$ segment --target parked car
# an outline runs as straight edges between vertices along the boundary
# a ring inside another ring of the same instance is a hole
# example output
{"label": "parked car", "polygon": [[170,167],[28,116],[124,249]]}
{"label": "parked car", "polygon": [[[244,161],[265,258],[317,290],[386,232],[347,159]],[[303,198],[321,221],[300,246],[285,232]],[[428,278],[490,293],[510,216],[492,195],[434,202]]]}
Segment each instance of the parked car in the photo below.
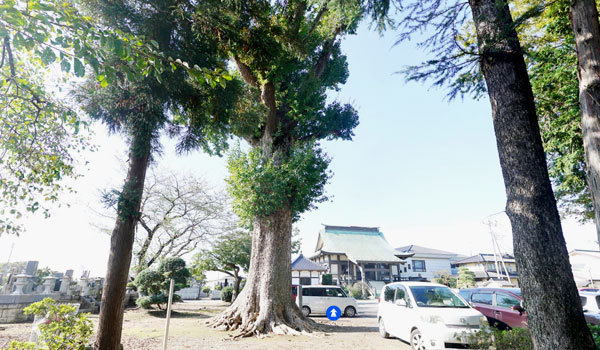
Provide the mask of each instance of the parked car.
{"label": "parked car", "polygon": [[517,327],[527,328],[527,316],[523,304],[523,300],[520,288],[471,288],[459,290],[459,294],[475,308],[486,316],[489,324],[494,326],[499,329],[509,329]]}
{"label": "parked car", "polygon": [[349,317],[353,317],[357,314],[358,306],[357,302],[354,298],[347,296],[345,292],[341,287],[326,285],[316,285],[314,286],[302,286],[302,311],[305,316],[313,314],[325,314],[328,308],[333,305],[337,306],[342,311],[344,316]]}
{"label": "parked car", "polygon": [[587,322],[596,325],[600,324],[600,293],[596,292],[580,291],[579,294],[585,318]]}
{"label": "parked car", "polygon": [[486,322],[486,318],[478,311],[473,308],[463,299],[446,286],[439,284],[424,282],[397,282],[384,285],[378,307],[378,319],[380,335],[385,338],[393,336],[409,342],[413,350],[457,348],[467,346],[467,340],[465,336],[478,330],[482,324]]}

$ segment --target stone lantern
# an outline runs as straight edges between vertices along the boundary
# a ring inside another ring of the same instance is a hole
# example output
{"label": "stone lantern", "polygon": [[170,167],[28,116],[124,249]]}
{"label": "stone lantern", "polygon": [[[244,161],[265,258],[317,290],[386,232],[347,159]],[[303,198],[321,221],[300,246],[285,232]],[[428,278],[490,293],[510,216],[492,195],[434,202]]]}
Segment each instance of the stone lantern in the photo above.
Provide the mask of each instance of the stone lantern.
{"label": "stone lantern", "polygon": [[15,287],[15,291],[11,294],[15,295],[19,295],[24,294],[24,288],[29,282],[30,275],[20,274],[16,276],[16,280],[14,283]]}
{"label": "stone lantern", "polygon": [[56,278],[51,276],[47,276],[49,277],[45,277],[44,280],[43,285],[44,289],[42,294],[52,294],[54,291],[55,284]]}

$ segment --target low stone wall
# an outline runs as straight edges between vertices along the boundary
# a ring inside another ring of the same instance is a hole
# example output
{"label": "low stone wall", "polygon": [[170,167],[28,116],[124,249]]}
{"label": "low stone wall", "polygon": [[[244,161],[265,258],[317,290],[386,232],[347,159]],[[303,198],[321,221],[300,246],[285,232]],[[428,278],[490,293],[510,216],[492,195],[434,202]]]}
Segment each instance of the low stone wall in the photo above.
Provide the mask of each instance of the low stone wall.
{"label": "low stone wall", "polygon": [[23,313],[23,309],[31,304],[42,300],[46,297],[51,297],[51,295],[0,295],[0,323],[12,323],[29,321],[33,320],[33,316],[28,316]]}
{"label": "low stone wall", "polygon": [[24,308],[35,302],[42,301],[44,298],[49,297],[61,302],[65,302],[66,303],[76,301],[80,298],[76,297],[72,298],[68,296],[62,297],[58,294],[24,294],[20,295],[0,295],[0,323],[13,323],[31,321],[33,320],[33,316],[25,315],[23,312]]}
{"label": "low stone wall", "polygon": [[201,294],[200,286],[183,288],[174,293],[180,296],[182,300],[195,300],[200,298],[200,292]]}

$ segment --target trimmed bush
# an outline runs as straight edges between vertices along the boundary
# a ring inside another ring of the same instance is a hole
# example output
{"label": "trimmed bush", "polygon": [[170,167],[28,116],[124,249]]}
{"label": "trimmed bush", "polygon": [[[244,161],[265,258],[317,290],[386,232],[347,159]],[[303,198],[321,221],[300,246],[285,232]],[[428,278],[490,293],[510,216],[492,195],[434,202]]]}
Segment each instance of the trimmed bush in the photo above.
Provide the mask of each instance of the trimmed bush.
{"label": "trimmed bush", "polygon": [[333,279],[331,274],[323,274],[322,277],[322,284],[325,285],[333,285]]}
{"label": "trimmed bush", "polygon": [[[145,296],[139,297],[136,301],[136,305],[145,309],[151,309],[155,305],[162,310],[161,305],[166,306],[168,302],[168,296],[164,294],[157,294],[159,295]],[[181,297],[175,293],[173,296],[173,303],[181,301]]]}
{"label": "trimmed bush", "polygon": [[223,287],[221,285],[217,284],[216,286],[215,284],[214,290],[222,290]]}
{"label": "trimmed bush", "polygon": [[233,291],[233,287],[229,286],[224,288],[221,290],[221,300],[227,302],[231,302],[232,300]]}
{"label": "trimmed bush", "polygon": [[208,293],[206,294],[210,293],[211,289],[210,286],[205,286],[202,288],[202,292],[204,293]]}

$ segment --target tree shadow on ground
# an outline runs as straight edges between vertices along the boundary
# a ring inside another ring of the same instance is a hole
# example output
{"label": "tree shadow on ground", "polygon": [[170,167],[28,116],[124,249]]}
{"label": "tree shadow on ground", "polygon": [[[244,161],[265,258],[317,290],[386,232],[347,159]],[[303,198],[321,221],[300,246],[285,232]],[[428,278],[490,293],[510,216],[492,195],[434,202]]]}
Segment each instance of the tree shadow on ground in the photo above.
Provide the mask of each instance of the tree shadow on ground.
{"label": "tree shadow on ground", "polygon": [[349,326],[339,325],[341,326],[333,325],[323,325],[323,327],[326,332],[337,333],[359,333],[374,332],[378,332],[378,327],[364,326]]}
{"label": "tree shadow on ground", "polygon": [[[189,312],[171,311],[171,318],[195,318],[204,319],[209,318],[214,316],[215,315],[210,315],[204,314],[197,312]],[[148,315],[155,317],[162,318],[166,318],[166,310],[150,310],[152,311],[148,311]]]}

